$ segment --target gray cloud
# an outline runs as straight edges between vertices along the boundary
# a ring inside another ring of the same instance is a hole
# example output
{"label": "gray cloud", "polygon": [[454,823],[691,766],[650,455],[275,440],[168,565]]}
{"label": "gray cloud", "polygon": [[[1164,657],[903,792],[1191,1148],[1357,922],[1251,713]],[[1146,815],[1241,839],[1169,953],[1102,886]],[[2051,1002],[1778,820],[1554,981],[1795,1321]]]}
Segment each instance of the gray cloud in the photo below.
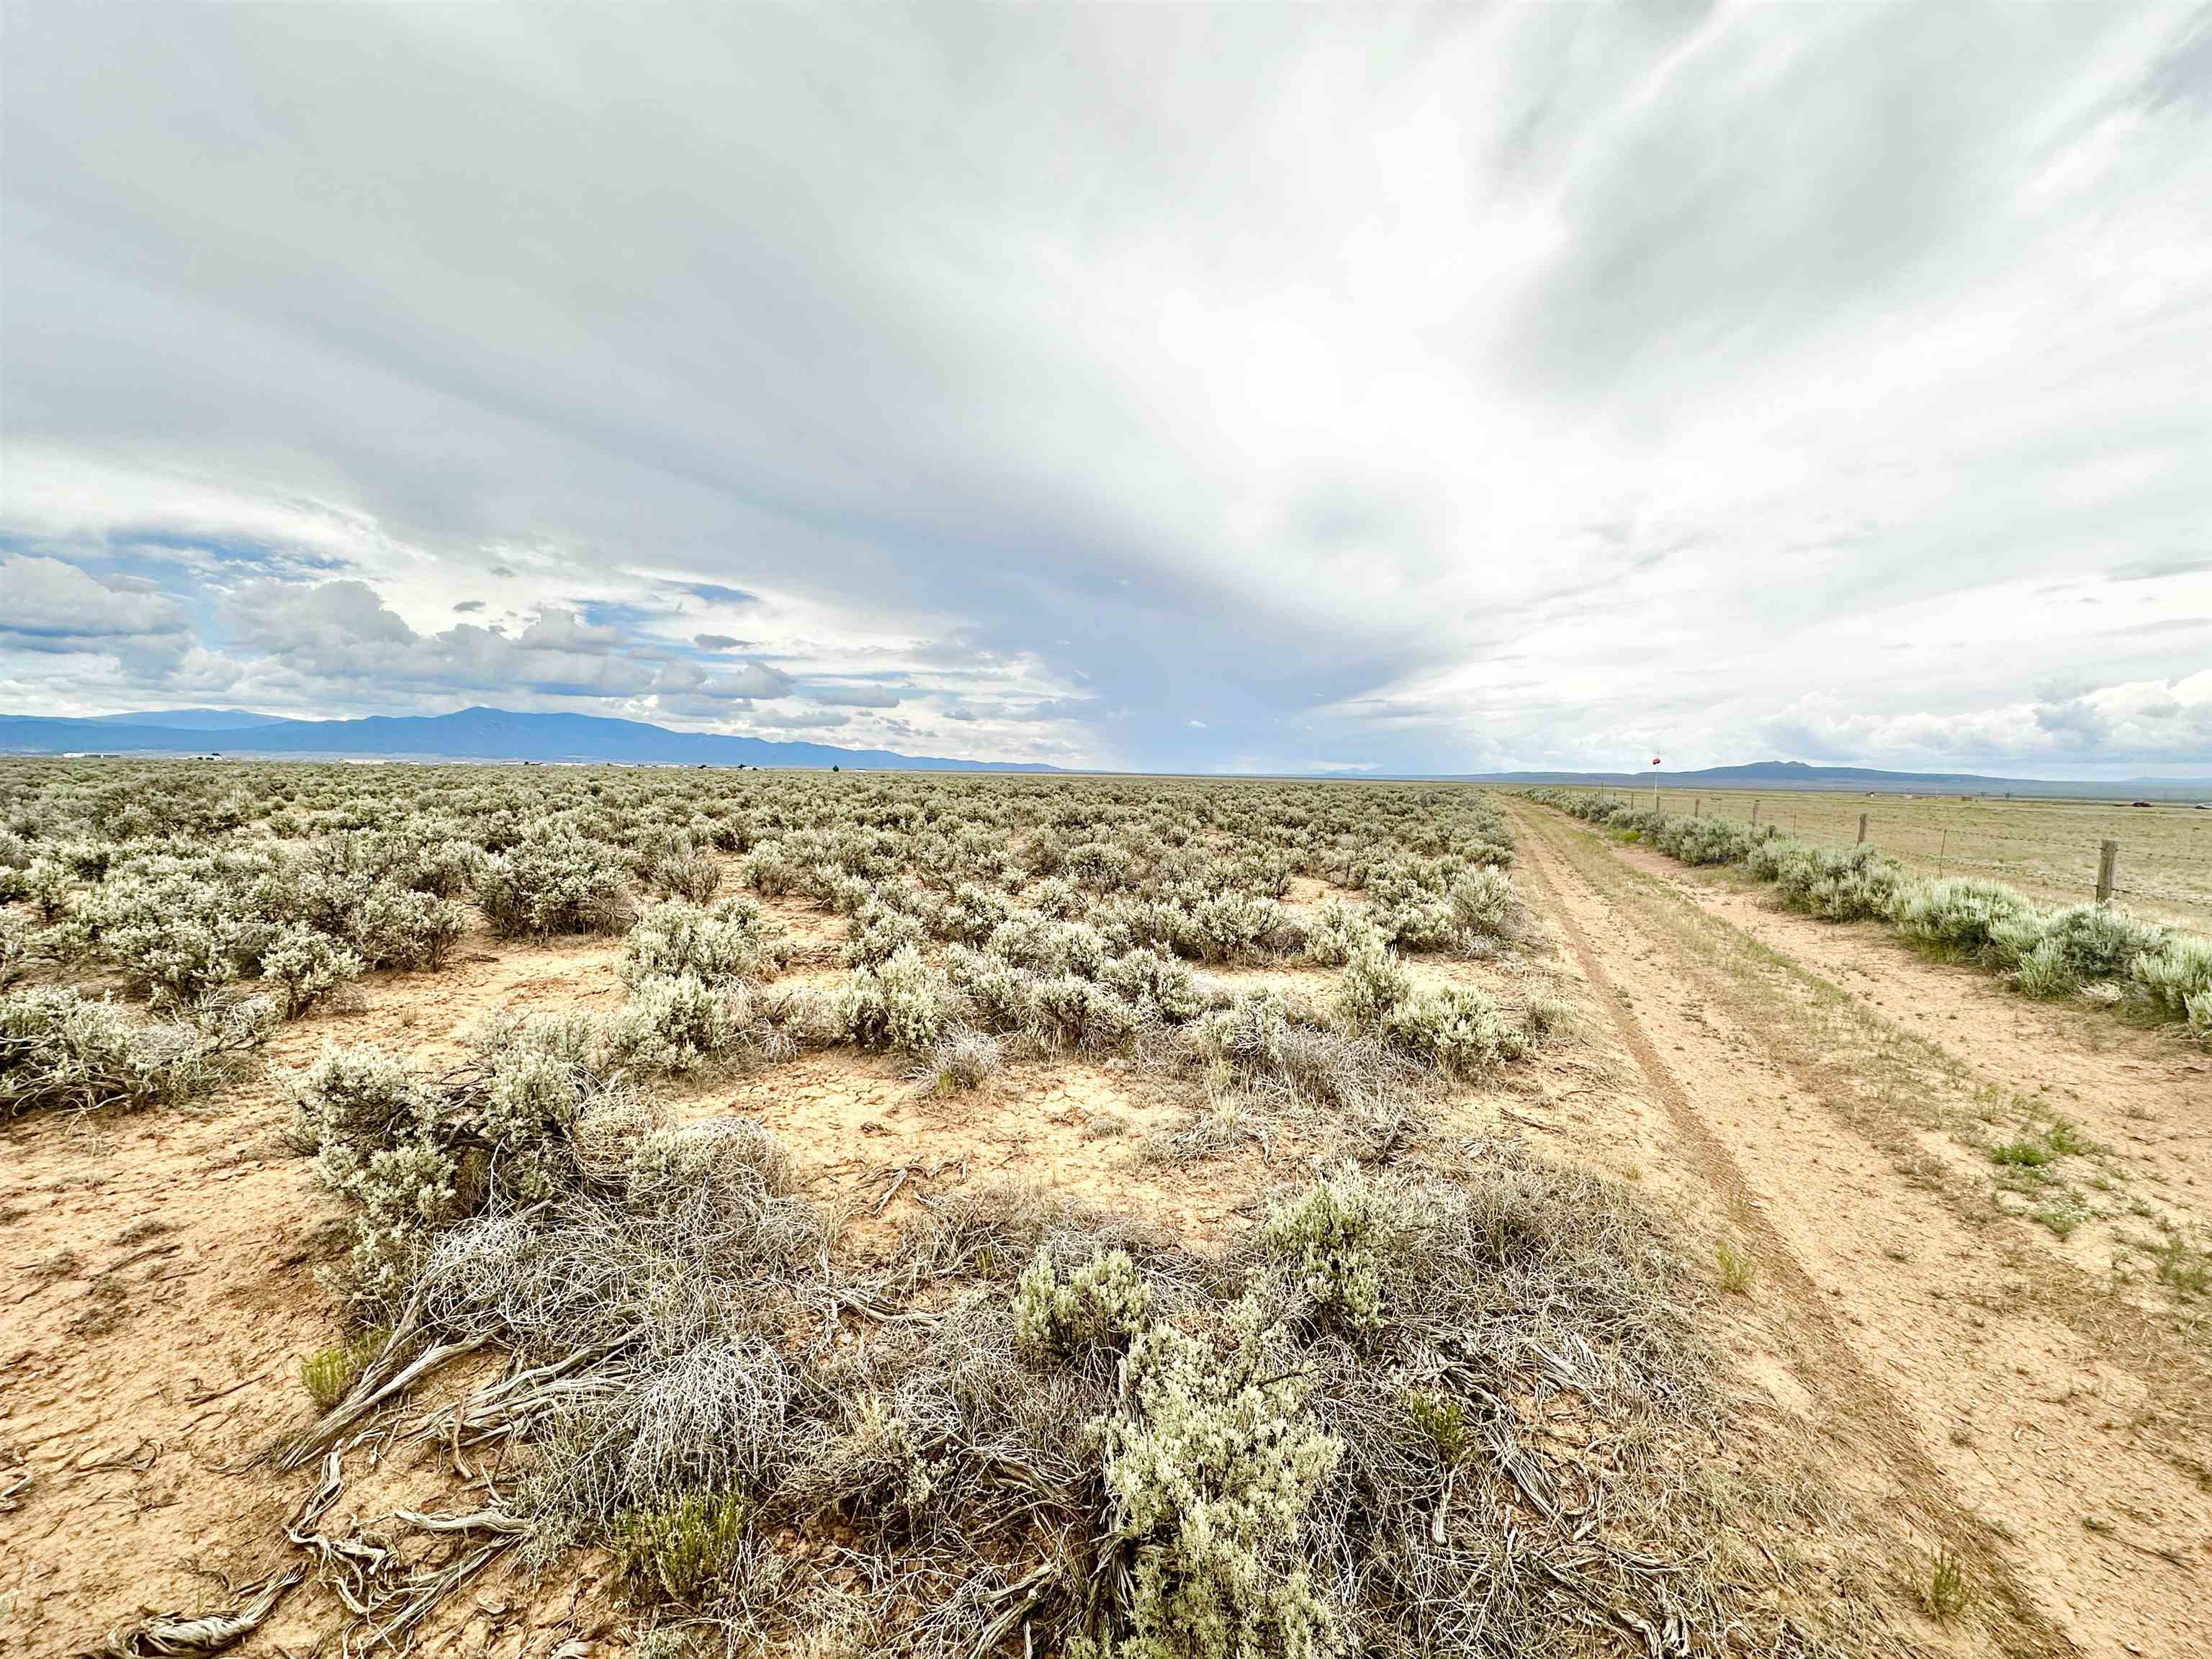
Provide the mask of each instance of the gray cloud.
{"label": "gray cloud", "polygon": [[804,688],[804,695],[814,702],[823,705],[857,708],[887,708],[899,706],[909,692],[896,687],[860,684],[842,685],[816,683]]}
{"label": "gray cloud", "polygon": [[33,2],[11,9],[0,259],[9,273],[0,538],[76,632],[0,605],[0,696],[94,710],[222,689],[279,708],[342,710],[532,699],[710,725],[838,715],[851,741],[1164,768],[1609,763],[1643,747],[1714,762],[1816,743],[1864,760],[2058,755],[2087,718],[2149,755],[2190,741],[2190,722],[2107,704],[2039,725],[2034,684],[2185,684],[2199,667],[2212,564],[2190,552],[2212,507],[2200,385],[2212,314],[2205,14],[2127,5],[2033,9],[1667,7],[1414,14],[1358,9],[788,11],[113,8]]}

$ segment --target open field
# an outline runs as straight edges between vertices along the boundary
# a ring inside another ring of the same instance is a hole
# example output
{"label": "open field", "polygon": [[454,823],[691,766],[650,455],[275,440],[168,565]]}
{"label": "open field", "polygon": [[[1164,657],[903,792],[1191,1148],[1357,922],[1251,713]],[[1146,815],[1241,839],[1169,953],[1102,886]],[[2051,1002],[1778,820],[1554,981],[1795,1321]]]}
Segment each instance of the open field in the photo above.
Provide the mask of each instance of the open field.
{"label": "open field", "polygon": [[605,1654],[1611,1655],[2197,1654],[2212,1650],[2212,1370],[2206,1358],[2212,1057],[2176,1028],[2142,1029],[1913,955],[1873,926],[1820,923],[1524,800],[1445,786],[18,762],[0,766],[1,1188],[10,1307],[0,1352],[0,1647],[40,1655],[235,1636],[240,1653]]}
{"label": "open field", "polygon": [[[2100,842],[2110,837],[2120,842],[2117,884],[2122,902],[2148,916],[2212,929],[2212,812],[2168,801],[2138,809],[2123,802],[1801,791],[1679,791],[1662,787],[1659,794],[1662,811],[1747,821],[1756,800],[1761,817],[1809,841],[1851,844],[1861,812],[1869,817],[1868,839],[1918,873],[1978,877],[2008,883],[2045,902],[2074,902],[2094,896]],[[1574,789],[1576,793],[1603,793],[1650,805],[1653,792]]]}

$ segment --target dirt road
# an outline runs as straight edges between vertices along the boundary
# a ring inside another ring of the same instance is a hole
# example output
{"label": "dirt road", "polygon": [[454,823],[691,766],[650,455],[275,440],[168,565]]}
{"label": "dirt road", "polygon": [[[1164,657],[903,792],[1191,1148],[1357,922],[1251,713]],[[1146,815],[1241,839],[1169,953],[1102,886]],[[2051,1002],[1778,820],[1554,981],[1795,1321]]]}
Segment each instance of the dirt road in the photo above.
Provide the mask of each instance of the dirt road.
{"label": "dirt road", "polygon": [[[1528,892],[1547,915],[1674,1134],[1666,1155],[1711,1194],[1756,1268],[1751,1296],[1781,1302],[1797,1345],[1790,1366],[1816,1428],[1869,1464],[1869,1482],[1907,1495],[1899,1528],[1964,1565],[1967,1596],[2000,1650],[2156,1656],[2212,1655],[2212,1384],[2203,1304],[2144,1273],[2115,1276],[2130,1224],[2148,1237],[2195,1221],[2208,1103],[2202,1061],[2123,1027],[2084,1038],[2063,1022],[2095,1025],[2095,1011],[1999,1009],[2002,992],[1920,962],[1893,942],[1778,915],[1727,885],[1683,881],[1557,813],[1515,805]],[[2114,1145],[2053,1158],[2071,1173],[2013,1191],[1987,1149],[1997,1136],[2060,1121]]]}

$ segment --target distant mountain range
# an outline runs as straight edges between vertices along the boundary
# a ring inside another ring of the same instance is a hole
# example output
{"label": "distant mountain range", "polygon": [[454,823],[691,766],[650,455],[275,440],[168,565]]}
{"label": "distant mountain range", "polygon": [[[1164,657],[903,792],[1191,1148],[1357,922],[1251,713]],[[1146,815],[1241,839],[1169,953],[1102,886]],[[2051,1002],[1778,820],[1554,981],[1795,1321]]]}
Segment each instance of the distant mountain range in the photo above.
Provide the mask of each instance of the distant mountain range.
{"label": "distant mountain range", "polygon": [[[2104,798],[2192,799],[2212,793],[2212,777],[2105,780],[2045,780],[1968,774],[1917,773],[1780,761],[1682,771],[1656,769],[1662,788],[1813,790],[1833,792],[1931,793]],[[1650,790],[1654,771],[1637,773],[1566,772],[1517,772],[1468,775],[1457,781],[1514,785],[1570,785]]]}
{"label": "distant mountain range", "polygon": [[[445,715],[317,720],[279,719],[239,709],[176,709],[77,718],[0,716],[0,754],[199,754],[482,761],[608,762],[648,764],[1047,773],[1061,769],[1037,763],[973,761],[671,730],[650,723],[580,714],[517,713],[477,706]],[[1988,794],[2166,800],[2212,797],[2212,778],[2069,781],[1896,771],[1771,761],[1688,771],[1660,771],[1663,787]],[[1521,771],[1429,779],[1512,786],[1556,784],[1650,789],[1652,773]]]}
{"label": "distant mountain range", "polygon": [[0,753],[52,754],[77,752],[410,758],[489,761],[611,762],[653,764],[1048,773],[1056,769],[1033,763],[969,761],[712,733],[676,732],[645,722],[576,714],[518,713],[475,706],[447,715],[316,720],[272,719],[235,709],[169,710],[88,718],[0,717]]}

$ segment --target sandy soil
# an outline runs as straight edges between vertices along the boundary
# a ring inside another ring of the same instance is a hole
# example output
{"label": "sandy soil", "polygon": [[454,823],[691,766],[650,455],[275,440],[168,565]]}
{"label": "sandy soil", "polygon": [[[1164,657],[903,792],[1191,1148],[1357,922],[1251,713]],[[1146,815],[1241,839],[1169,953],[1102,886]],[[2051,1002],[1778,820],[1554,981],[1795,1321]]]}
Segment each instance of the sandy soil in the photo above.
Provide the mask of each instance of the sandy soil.
{"label": "sandy soil", "polygon": [[[295,1564],[284,1529],[316,1472],[281,1473],[252,1461],[313,1419],[299,1365],[339,1329],[338,1312],[316,1271],[343,1253],[343,1212],[292,1141],[283,1073],[313,1059],[326,1041],[374,1042],[426,1065],[459,1055],[467,1030],[495,1008],[618,1002],[617,941],[500,942],[477,933],[438,974],[369,975],[335,1007],[283,1028],[261,1073],[191,1109],[70,1122],[36,1118],[0,1129],[0,1200],[8,1303],[0,1329],[0,1492],[14,1492],[0,1507],[0,1652],[54,1656],[92,1646],[112,1627],[147,1613],[195,1613],[228,1605],[234,1590]],[[547,1652],[581,1632],[614,1628],[605,1606],[554,1604],[495,1570],[476,1586],[501,1612],[453,1609],[445,1635],[478,1652]],[[356,1457],[341,1516],[447,1507],[458,1484],[431,1456],[392,1457],[366,1480]],[[306,1650],[343,1617],[336,1600],[310,1583],[286,1598],[248,1651]]]}
{"label": "sandy soil", "polygon": [[[1784,1309],[1795,1351],[1778,1404],[1797,1402],[1856,1447],[1864,1479],[1905,1494],[1904,1527],[1965,1561],[1990,1637],[2044,1651],[2179,1656],[2212,1653],[2212,1481],[2203,1465],[2212,1386],[2198,1318],[2148,1297],[2129,1297],[2039,1227],[1992,1202],[1982,1171],[1929,1152],[1976,1119],[1976,1095],[2050,1082],[2077,1090],[2081,1121],[2101,1125],[2132,1097],[2107,1087],[2156,1089],[2142,1067],[2193,1082],[2193,1063],[2115,1040],[2070,1059],[2053,1009],[2030,1017],[2045,1046],[2019,1048],[2020,1070],[1987,1078],[2004,1045],[1984,1030],[1946,1067],[1874,1006],[1915,1007],[1947,1040],[1996,1015],[1974,988],[1893,946],[1838,931],[1816,941],[1734,895],[1650,872],[1560,815],[1516,807],[1527,892],[1555,921],[1672,1132],[1662,1155],[1679,1181],[1706,1188],[1757,1267],[1750,1296]],[[2182,1120],[2171,1180],[2185,1182],[2203,1097],[2166,1094],[2150,1109]],[[1856,973],[1841,989],[1816,971],[1850,951]],[[1931,1102],[1901,1086],[1901,1075],[1950,1092]]]}
{"label": "sandy soil", "polygon": [[[1881,1095],[1839,1083],[1837,1056],[1883,1085],[1850,1025],[1792,981],[1744,980],[1712,965],[1691,927],[1737,927],[1547,815],[1522,812],[1523,886],[1540,928],[1526,956],[1464,963],[1424,958],[1415,970],[1474,981],[1514,1003],[1535,985],[1563,987],[1580,1007],[1570,1036],[1492,1082],[1435,1103],[1430,1150],[1448,1158],[1460,1135],[1502,1130],[1644,1185],[1696,1251],[1729,1237],[1759,1264],[1747,1296],[1708,1287],[1711,1334],[1734,1376],[1745,1469],[1779,1483],[1774,1547],[1797,1579],[1825,1562],[1885,1561],[1890,1590],[1863,1608],[1867,1653],[1893,1651],[1898,1633],[1937,1651],[2212,1652],[2202,1589],[2212,1523],[2185,1451],[2202,1431],[2203,1355],[2164,1307],[2123,1300],[2040,1229],[2003,1215],[1967,1148],[1979,1055],[1960,1059],[1953,1104],[1868,1136]],[[252,1461],[312,1421],[298,1365],[339,1328],[315,1270],[343,1250],[340,1211],[289,1139],[282,1075],[331,1041],[373,1041],[431,1065],[459,1054],[467,1030],[493,1009],[617,1005],[618,941],[518,945],[473,935],[439,975],[371,976],[346,1004],[285,1029],[266,1070],[196,1110],[80,1124],[37,1120],[0,1130],[0,1203],[9,1303],[0,1348],[0,1652],[71,1654],[145,1611],[204,1612],[303,1560],[284,1536],[320,1472]],[[1192,1084],[1074,1058],[1019,1061],[976,1096],[922,1094],[894,1060],[837,1052],[676,1087],[674,1111],[761,1117],[790,1142],[812,1197],[852,1214],[857,1244],[885,1243],[920,1204],[963,1188],[1012,1181],[1073,1193],[1209,1249],[1251,1224],[1265,1190],[1303,1174],[1310,1147],[1249,1139],[1199,1162],[1163,1160],[1148,1149],[1205,1103]],[[536,1577],[498,1557],[413,1635],[416,1652],[581,1659],[623,1650],[623,1624],[589,1556]],[[371,1437],[346,1454],[342,1497],[310,1529],[440,1566],[469,1560],[481,1535],[424,1535],[397,1515],[482,1509],[501,1480],[497,1459]],[[306,1582],[239,1652],[305,1654],[346,1622],[336,1597]],[[1975,1601],[1953,1626],[1917,1616],[1912,1586],[1939,1548],[1967,1563]],[[802,951],[788,980],[828,977],[843,922],[799,900],[769,906]],[[2052,1071],[2078,1121],[2104,1133],[2101,1073]],[[1328,995],[1334,975],[1293,968],[1223,970],[1220,978]],[[2197,1131],[2174,1121],[2184,1139],[2142,1164],[2185,1194]],[[453,1399],[485,1375],[464,1358],[438,1375],[416,1405]],[[1788,1471],[1819,1476],[1820,1507],[1791,1508]],[[2120,1043],[2079,1061],[2143,1064]],[[1868,989],[1902,993],[1869,954]]]}

